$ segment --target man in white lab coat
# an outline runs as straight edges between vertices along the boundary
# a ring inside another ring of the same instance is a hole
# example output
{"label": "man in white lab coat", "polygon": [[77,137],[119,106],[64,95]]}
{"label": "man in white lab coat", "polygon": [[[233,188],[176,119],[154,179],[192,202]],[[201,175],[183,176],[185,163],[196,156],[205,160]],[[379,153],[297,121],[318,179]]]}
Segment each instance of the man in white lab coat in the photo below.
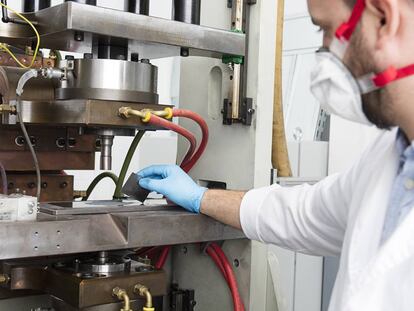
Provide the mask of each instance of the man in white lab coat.
{"label": "man in white lab coat", "polygon": [[341,256],[340,267],[330,306],[331,311],[403,310],[414,311],[414,143],[414,38],[414,0],[307,0],[313,22],[320,27],[324,34],[323,48],[317,53],[318,64],[312,74],[311,90],[326,110],[353,121],[375,125],[384,131],[352,168],[345,172],[330,176],[313,186],[306,185],[290,188],[274,186],[243,192],[208,190],[197,185],[185,173],[175,166],[153,166],[139,172],[141,186],[163,194],[173,201],[190,211],[204,214],[243,230],[247,237],[266,243],[271,243],[296,251],[317,255]]}

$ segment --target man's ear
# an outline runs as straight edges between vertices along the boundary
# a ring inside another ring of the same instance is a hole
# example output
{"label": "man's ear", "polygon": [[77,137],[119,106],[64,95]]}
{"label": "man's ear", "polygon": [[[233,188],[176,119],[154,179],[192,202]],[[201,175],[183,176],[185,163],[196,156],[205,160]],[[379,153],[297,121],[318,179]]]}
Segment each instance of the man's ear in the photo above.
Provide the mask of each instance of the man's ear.
{"label": "man's ear", "polygon": [[384,45],[392,41],[395,36],[397,36],[400,26],[401,21],[399,0],[366,0],[366,10],[372,14],[378,19],[377,46],[380,49],[385,47]]}

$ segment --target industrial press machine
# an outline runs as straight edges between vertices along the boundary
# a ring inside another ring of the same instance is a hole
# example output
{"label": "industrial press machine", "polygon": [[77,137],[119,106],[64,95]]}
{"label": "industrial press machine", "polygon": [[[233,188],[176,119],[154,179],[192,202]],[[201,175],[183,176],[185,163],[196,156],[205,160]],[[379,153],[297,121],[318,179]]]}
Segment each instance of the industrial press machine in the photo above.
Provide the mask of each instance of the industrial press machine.
{"label": "industrial press machine", "polygon": [[[160,104],[157,89],[158,71],[152,60],[167,57],[177,57],[179,66],[177,106],[182,110],[193,112],[204,120],[210,131],[210,139],[204,154],[187,169],[196,182],[211,188],[246,190],[255,186],[257,151],[257,69],[259,60],[258,49],[265,39],[257,36],[263,9],[253,0],[172,0],[172,19],[165,19],[149,16],[149,8],[154,0],[122,0],[124,10],[102,7],[95,0],[65,1],[55,5],[49,0],[22,1],[21,15],[9,9],[6,1],[2,1],[0,69],[0,164],[4,169],[0,209],[0,310],[88,310],[92,311],[115,310],[241,310],[240,302],[247,311],[251,303],[252,247],[241,232],[201,215],[191,214],[167,201],[137,201],[122,192],[128,160],[119,175],[111,174],[113,139],[118,136],[134,136],[133,145],[138,143],[144,132],[171,129],[166,123],[175,124],[175,106]],[[117,191],[106,201],[87,201],[91,189],[74,189],[74,179],[64,170],[94,170],[97,151],[100,155],[101,178],[111,177],[117,185]],[[199,126],[194,120],[179,118],[177,124],[200,137]],[[177,163],[188,156],[188,141],[179,138]],[[239,301],[234,301],[235,292],[226,285],[232,277],[237,281]],[[29,296],[43,298],[35,303],[25,300],[24,308],[12,306]],[[249,21],[251,9],[256,11],[253,22]],[[232,276],[220,269],[224,266],[232,271]],[[129,147],[132,154],[137,145]],[[218,255],[219,263],[211,260]],[[161,122],[149,122],[155,118]],[[264,107],[262,113],[269,114]]]}

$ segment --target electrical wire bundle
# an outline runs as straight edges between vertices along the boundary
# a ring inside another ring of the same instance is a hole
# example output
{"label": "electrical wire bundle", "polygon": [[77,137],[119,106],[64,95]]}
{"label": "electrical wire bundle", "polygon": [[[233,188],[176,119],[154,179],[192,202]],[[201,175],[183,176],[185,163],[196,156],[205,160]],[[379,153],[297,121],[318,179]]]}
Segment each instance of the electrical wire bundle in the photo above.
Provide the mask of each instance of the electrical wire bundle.
{"label": "electrical wire bundle", "polygon": [[[28,69],[32,68],[37,56],[39,52],[40,44],[40,37],[39,33],[33,23],[30,21],[24,16],[11,8],[4,3],[6,1],[2,1],[1,0],[0,5],[2,7],[3,15],[7,14],[7,10],[9,10],[18,16],[21,20],[32,28],[36,36],[37,41],[32,59],[29,65],[26,65],[19,61],[19,60],[10,49],[8,45],[4,43],[0,43],[0,49],[1,49],[8,53],[19,66],[23,68]],[[3,16],[3,22],[10,19],[7,16]]]}

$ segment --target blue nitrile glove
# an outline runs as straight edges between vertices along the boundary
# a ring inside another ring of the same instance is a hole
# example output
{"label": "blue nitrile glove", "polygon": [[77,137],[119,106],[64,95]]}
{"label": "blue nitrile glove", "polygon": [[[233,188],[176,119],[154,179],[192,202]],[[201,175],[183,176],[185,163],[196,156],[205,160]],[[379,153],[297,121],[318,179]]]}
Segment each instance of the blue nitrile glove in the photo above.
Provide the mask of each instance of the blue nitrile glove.
{"label": "blue nitrile glove", "polygon": [[140,178],[139,182],[140,186],[148,190],[156,192],[163,195],[169,200],[191,212],[200,213],[200,207],[203,196],[207,189],[198,185],[179,167],[175,165],[155,165],[144,169],[137,173],[138,177]]}

